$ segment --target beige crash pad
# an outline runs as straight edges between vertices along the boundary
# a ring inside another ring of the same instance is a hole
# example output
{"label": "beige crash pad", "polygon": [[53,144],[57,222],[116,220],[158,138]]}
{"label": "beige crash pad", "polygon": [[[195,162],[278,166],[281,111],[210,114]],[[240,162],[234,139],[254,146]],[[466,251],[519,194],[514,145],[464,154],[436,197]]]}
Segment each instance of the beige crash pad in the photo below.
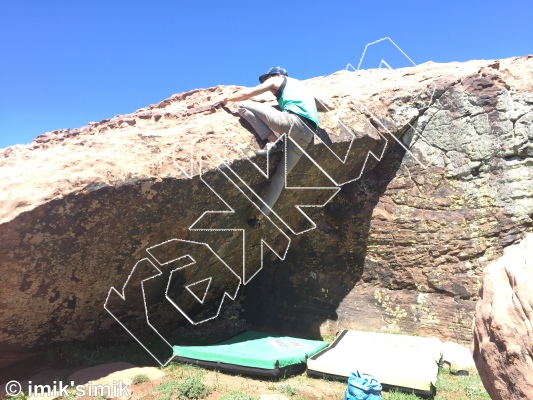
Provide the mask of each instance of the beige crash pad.
{"label": "beige crash pad", "polygon": [[414,392],[419,395],[428,397],[434,394],[439,364],[442,358],[441,341],[436,338],[417,337],[401,335],[346,330],[341,332],[330,346],[308,359],[308,376],[347,379],[351,372],[358,370],[372,375],[383,385],[384,389],[397,388],[403,391]]}
{"label": "beige crash pad", "polygon": [[450,371],[455,373],[468,372],[468,373],[476,371],[476,367],[473,359],[472,354],[469,348],[458,344],[453,342],[446,342],[442,344],[443,358],[443,363],[450,365]]}

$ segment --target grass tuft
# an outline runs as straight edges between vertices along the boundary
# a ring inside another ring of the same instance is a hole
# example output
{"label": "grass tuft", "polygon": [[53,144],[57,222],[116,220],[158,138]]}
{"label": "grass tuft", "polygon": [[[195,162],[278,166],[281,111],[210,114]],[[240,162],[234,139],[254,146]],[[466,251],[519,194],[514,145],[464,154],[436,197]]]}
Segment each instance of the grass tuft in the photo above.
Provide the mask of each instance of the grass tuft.
{"label": "grass tuft", "polygon": [[256,397],[236,389],[228,392],[221,397],[220,400],[258,400],[258,397]]}
{"label": "grass tuft", "polygon": [[167,381],[157,386],[154,390],[161,393],[160,397],[159,395],[159,400],[170,400],[172,395],[177,389],[178,382],[176,381]]}
{"label": "grass tuft", "polygon": [[404,393],[399,391],[393,390],[391,390],[386,398],[389,400],[419,400],[420,398],[414,394]]}
{"label": "grass tuft", "polygon": [[290,397],[294,396],[297,392],[297,389],[287,383],[286,383],[279,385],[277,388],[277,390],[286,395]]}
{"label": "grass tuft", "polygon": [[132,384],[135,385],[147,382],[150,380],[148,376],[145,374],[137,374],[139,375],[135,375],[132,379]]}
{"label": "grass tuft", "polygon": [[177,385],[178,397],[179,400],[193,400],[202,399],[206,397],[210,392],[207,386],[202,382],[202,378],[203,374],[198,373],[193,377],[189,378],[182,382]]}

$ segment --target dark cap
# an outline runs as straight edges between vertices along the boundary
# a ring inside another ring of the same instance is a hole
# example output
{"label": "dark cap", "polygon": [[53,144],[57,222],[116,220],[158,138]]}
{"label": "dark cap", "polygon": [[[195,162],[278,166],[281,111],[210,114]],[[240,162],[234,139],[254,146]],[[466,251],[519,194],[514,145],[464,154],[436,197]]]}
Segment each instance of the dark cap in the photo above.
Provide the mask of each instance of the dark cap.
{"label": "dark cap", "polygon": [[269,75],[277,75],[277,73],[280,73],[282,75],[288,76],[288,75],[287,71],[284,68],[277,66],[269,69],[267,73],[260,76],[259,79],[260,83],[263,83]]}

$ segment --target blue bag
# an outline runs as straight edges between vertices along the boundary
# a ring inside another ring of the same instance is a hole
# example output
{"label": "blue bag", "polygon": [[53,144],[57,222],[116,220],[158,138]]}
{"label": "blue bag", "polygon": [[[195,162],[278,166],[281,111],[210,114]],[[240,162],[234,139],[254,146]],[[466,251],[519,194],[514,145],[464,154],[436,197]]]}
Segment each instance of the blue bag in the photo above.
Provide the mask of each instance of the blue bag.
{"label": "blue bag", "polygon": [[366,374],[357,370],[351,373],[348,379],[348,388],[345,392],[344,400],[383,400],[381,396],[382,385],[372,375]]}

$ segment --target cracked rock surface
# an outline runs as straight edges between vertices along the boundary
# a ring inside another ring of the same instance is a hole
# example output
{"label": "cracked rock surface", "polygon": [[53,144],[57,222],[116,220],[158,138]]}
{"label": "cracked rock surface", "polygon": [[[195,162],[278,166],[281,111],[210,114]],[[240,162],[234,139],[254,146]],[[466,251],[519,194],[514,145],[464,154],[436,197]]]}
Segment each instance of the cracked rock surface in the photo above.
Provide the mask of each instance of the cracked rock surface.
{"label": "cracked rock surface", "polygon": [[[238,117],[235,105],[214,109],[205,107],[239,88],[218,87],[182,93],[127,115],[121,115],[80,128],[59,130],[41,135],[31,143],[0,150],[1,203],[0,216],[0,271],[3,280],[0,295],[0,367],[61,341],[81,341],[92,343],[131,339],[103,307],[111,287],[122,289],[135,265],[144,258],[157,262],[146,250],[173,238],[207,244],[247,284],[239,288],[235,302],[226,298],[218,318],[194,326],[163,297],[173,268],[158,265],[162,273],[145,292],[152,323],[171,342],[225,337],[247,325],[253,328],[312,336],[352,328],[399,330],[467,343],[472,340],[471,325],[483,268],[501,255],[504,248],[516,242],[533,229],[533,56],[501,60],[443,64],[427,63],[416,67],[393,70],[343,71],[305,81],[328,106],[320,111],[320,137],[287,178],[288,185],[327,189],[285,190],[273,211],[280,217],[262,231],[248,231],[245,219],[255,210],[250,201],[265,195],[269,182],[251,163],[272,173],[281,156],[277,155],[268,162],[253,156],[259,145],[247,123]],[[147,332],[143,297],[136,293],[122,308],[124,319],[140,332]],[[173,295],[196,315],[212,315],[178,290]],[[201,277],[201,268],[184,268],[180,279],[191,283]],[[133,276],[137,283],[154,273],[148,263]],[[265,236],[283,260],[267,249],[261,257],[261,239]],[[220,277],[219,296],[234,278],[229,274]],[[309,219],[294,209],[300,203],[320,206],[302,209]],[[235,213],[203,215],[207,211],[228,211],[228,204]],[[249,197],[228,182],[230,176]],[[274,96],[264,95],[257,101],[270,102]]]}

